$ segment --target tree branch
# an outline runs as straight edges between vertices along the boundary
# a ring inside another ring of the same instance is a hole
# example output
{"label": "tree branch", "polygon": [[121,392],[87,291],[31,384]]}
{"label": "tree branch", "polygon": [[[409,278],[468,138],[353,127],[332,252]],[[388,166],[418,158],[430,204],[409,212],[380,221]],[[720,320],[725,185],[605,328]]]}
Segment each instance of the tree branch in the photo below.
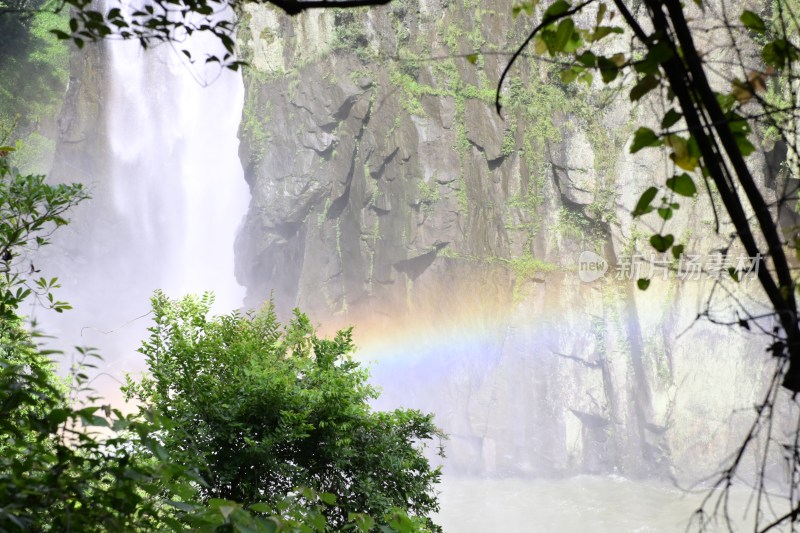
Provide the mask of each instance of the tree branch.
{"label": "tree branch", "polygon": [[309,9],[332,8],[350,8],[370,6],[384,5],[388,4],[391,0],[268,0],[268,2],[282,9],[289,15],[293,16]]}

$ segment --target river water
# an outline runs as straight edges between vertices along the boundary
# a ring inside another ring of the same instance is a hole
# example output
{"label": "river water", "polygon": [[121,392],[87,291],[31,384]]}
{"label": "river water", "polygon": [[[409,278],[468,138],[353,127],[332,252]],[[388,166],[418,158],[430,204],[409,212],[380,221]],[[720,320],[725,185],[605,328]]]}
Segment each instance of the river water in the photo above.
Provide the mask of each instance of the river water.
{"label": "river water", "polygon": [[[684,532],[705,495],[705,491],[689,492],[661,482],[651,481],[634,481],[615,476],[580,476],[556,480],[537,480],[513,478],[493,479],[445,476],[441,488],[441,511],[437,520],[446,532],[459,533],[519,532],[598,533],[620,533],[624,532],[653,533]],[[746,521],[750,491],[741,488],[732,492],[730,516],[737,531],[752,531],[752,521]],[[727,527],[720,521],[708,527],[706,531],[728,531]],[[687,531],[698,531],[695,526]]]}

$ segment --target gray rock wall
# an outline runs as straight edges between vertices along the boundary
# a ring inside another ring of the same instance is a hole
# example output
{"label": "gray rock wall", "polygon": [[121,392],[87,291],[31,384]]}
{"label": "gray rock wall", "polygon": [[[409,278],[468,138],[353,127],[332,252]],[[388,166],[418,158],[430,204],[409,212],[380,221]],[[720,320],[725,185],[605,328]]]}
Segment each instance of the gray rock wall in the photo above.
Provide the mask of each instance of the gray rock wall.
{"label": "gray rock wall", "polygon": [[[511,18],[511,2],[491,3],[397,0],[386,8],[352,12],[316,11],[290,20],[267,6],[247,6],[242,14],[239,39],[243,56],[255,66],[244,74],[247,93],[241,132],[241,157],[252,193],[250,210],[237,242],[237,278],[248,288],[247,306],[257,305],[272,295],[283,311],[297,305],[325,325],[354,323],[367,344],[382,331],[395,340],[402,362],[378,364],[375,378],[384,388],[384,405],[404,404],[437,411],[438,422],[452,435],[447,447],[451,468],[480,473],[562,475],[586,472],[688,477],[711,471],[739,442],[749,412],[733,412],[757,401],[768,365],[762,338],[702,322],[689,327],[704,308],[714,280],[655,279],[648,292],[637,292],[634,280],[616,280],[617,268],[633,251],[647,252],[648,223],[634,223],[629,214],[645,187],[665,180],[666,163],[655,150],[631,156],[626,145],[633,128],[653,120],[651,100],[633,108],[614,87],[563,86],[553,65],[523,57],[503,91],[505,107],[502,118],[493,109],[495,84],[509,55],[530,28],[527,17]],[[713,216],[706,199],[685,203],[672,222],[672,231],[691,253],[706,254],[726,241],[713,234]],[[611,266],[605,277],[592,283],[581,283],[576,271],[577,257],[584,249],[600,254]],[[465,56],[483,50],[475,65]],[[774,175],[762,180],[777,188]],[[745,292],[757,296],[754,282]]]}
{"label": "gray rock wall", "polygon": [[[654,120],[652,100],[633,108],[614,87],[563,87],[552,65],[523,57],[505,88],[503,118],[493,108],[495,84],[509,55],[530,27],[528,18],[511,18],[511,1],[490,5],[463,2],[395,0],[388,8],[346,12],[320,10],[290,20],[266,6],[245,6],[239,32],[241,53],[254,67],[246,71],[240,155],[253,198],[236,246],[238,280],[248,288],[246,307],[258,306],[272,295],[283,314],[297,305],[327,329],[354,323],[363,358],[379,358],[373,374],[384,390],[380,406],[404,405],[436,411],[438,423],[448,432],[448,468],[478,474],[557,476],[589,472],[693,479],[712,470],[739,444],[770,369],[763,340],[747,332],[694,321],[711,294],[712,279],[685,281],[657,272],[648,292],[637,291],[633,279],[615,279],[627,255],[646,251],[651,219],[634,223],[629,214],[645,187],[664,181],[667,164],[655,150],[630,156],[626,145],[634,128]],[[105,136],[111,90],[103,47],[75,55],[53,177],[93,183],[95,200],[78,211],[68,236],[55,244],[47,263],[55,276],[75,268],[92,281],[91,311],[119,325],[132,316],[118,279],[155,279],[159,261],[143,258],[143,268],[122,261],[120,231],[135,231],[118,224],[107,178],[113,165]],[[705,254],[728,243],[713,233],[713,214],[706,199],[685,202],[672,221],[672,232],[690,253]],[[581,281],[575,267],[582,251],[598,253],[610,266],[605,276],[589,284]],[[752,160],[769,195],[783,186],[763,160]],[[65,295],[79,306],[88,286],[65,275]],[[722,298],[712,307],[718,318],[731,318],[730,302]],[[485,52],[474,65],[466,56],[480,49]],[[754,282],[744,292],[758,300]]]}

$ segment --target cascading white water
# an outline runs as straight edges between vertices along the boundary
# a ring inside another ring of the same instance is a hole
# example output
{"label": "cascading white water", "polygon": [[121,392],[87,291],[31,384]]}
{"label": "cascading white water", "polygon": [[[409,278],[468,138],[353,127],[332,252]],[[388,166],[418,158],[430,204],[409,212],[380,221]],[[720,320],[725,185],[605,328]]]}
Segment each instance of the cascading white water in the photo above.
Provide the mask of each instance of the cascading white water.
{"label": "cascading white water", "polygon": [[[174,50],[165,45],[145,52],[135,43],[115,43],[111,48],[111,110],[108,125],[114,170],[112,175],[114,204],[126,227],[132,262],[149,274],[143,279],[154,288],[162,288],[174,297],[188,292],[215,291],[218,311],[226,311],[240,307],[244,292],[234,279],[233,240],[247,206],[249,195],[238,157],[237,130],[243,102],[243,88],[240,74],[231,71],[189,64]],[[210,44],[198,35],[186,44],[198,58]]]}
{"label": "cascading white water", "polygon": [[101,162],[102,175],[81,175],[94,197],[76,210],[74,224],[58,234],[52,260],[44,261],[46,276],[60,276],[64,287],[56,294],[75,308],[62,316],[37,312],[47,333],[54,334],[70,360],[71,346],[95,346],[103,358],[99,371],[111,376],[91,383],[104,396],[116,402],[121,374],[144,370],[143,356],[135,352],[147,334],[149,299],[155,290],[162,289],[171,297],[214,291],[216,313],[225,313],[241,307],[245,289],[237,284],[234,274],[234,240],[250,199],[238,154],[238,126],[243,104],[243,84],[240,73],[202,64],[202,59],[219,44],[198,34],[182,44],[201,60],[190,65],[179,51],[166,44],[144,51],[137,42],[105,42],[108,69],[105,108],[106,139],[111,153],[103,153],[94,146],[86,146],[84,157]]}

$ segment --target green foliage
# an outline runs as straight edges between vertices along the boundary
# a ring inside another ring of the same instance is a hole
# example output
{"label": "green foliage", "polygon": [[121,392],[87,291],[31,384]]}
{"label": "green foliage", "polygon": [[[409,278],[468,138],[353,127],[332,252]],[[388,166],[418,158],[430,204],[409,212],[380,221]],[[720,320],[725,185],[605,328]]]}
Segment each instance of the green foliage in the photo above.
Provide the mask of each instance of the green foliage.
{"label": "green foliage", "polygon": [[[104,531],[148,526],[159,514],[158,505],[145,497],[157,470],[136,463],[129,450],[130,441],[113,438],[102,438],[88,430],[89,426],[110,426],[111,419],[97,414],[98,407],[73,408],[56,382],[51,363],[20,330],[16,340],[8,335],[7,329],[0,338],[0,471],[0,531]],[[135,423],[114,411],[113,425],[124,425],[137,432],[137,444],[154,444],[146,425]]]}
{"label": "green foliage", "polygon": [[363,21],[363,11],[359,10],[345,9],[334,9],[334,35],[333,48],[339,50],[346,50],[356,53],[361,59],[366,60],[369,55],[369,41]]}
{"label": "green foliage", "polygon": [[[47,244],[53,231],[66,223],[66,210],[87,197],[79,185],[47,186],[42,176],[21,175],[9,162],[10,146],[0,148],[0,352],[0,531],[207,531],[320,532],[333,530],[414,532],[439,530],[426,515],[439,509],[432,487],[440,477],[413,443],[440,435],[429,417],[412,410],[373,414],[365,401],[377,395],[366,383],[366,373],[344,357],[352,348],[348,331],[329,341],[314,338],[307,320],[299,314],[291,327],[281,336],[273,313],[247,318],[235,315],[206,323],[207,301],[184,300],[187,312],[177,317],[163,297],[149,347],[154,353],[167,346],[189,356],[193,345],[203,354],[190,368],[206,365],[198,380],[210,384],[209,393],[232,393],[204,398],[214,403],[206,406],[210,420],[200,421],[190,409],[176,411],[176,402],[127,416],[107,405],[99,405],[88,386],[92,361],[99,357],[92,349],[77,348],[82,362],[74,368],[68,386],[57,378],[51,357],[61,353],[40,348],[18,313],[22,301],[35,296],[59,313],[70,307],[51,296],[58,280],[29,280],[24,272],[31,258],[23,254]],[[228,478],[246,473],[247,461],[270,461],[274,476],[262,487]],[[195,457],[196,449],[174,448],[179,434],[184,436],[198,423],[201,442],[212,455]],[[165,359],[152,379],[136,387],[155,396],[164,389],[154,388],[158,377],[168,378],[178,371]],[[311,489],[296,489],[300,482],[336,491],[336,495]],[[242,366],[226,367],[219,376],[213,373],[224,362]],[[224,496],[248,496],[247,505]],[[204,342],[188,334],[211,335]],[[233,409],[241,416],[237,421],[229,417]],[[252,427],[238,428],[242,422],[253,422]]]}
{"label": "green foliage", "polygon": [[31,296],[37,297],[41,303],[60,312],[69,308],[68,304],[55,300],[50,290],[57,287],[57,279],[31,278],[36,271],[29,255],[31,251],[48,244],[50,235],[54,229],[67,223],[64,217],[69,209],[88,197],[80,184],[52,186],[44,183],[46,177],[39,175],[24,175],[8,161],[13,148],[0,146],[0,329],[4,321],[13,321],[18,308],[24,300]]}
{"label": "green foliage", "polygon": [[208,483],[199,490],[204,502],[220,499],[240,501],[246,506],[260,501],[275,507],[281,497],[301,486],[326,494],[336,494],[336,502],[327,503],[323,513],[331,528],[342,528],[354,513],[383,519],[399,509],[418,519],[430,530],[439,530],[427,517],[439,508],[433,489],[440,476],[439,470],[431,468],[420,447],[413,445],[441,436],[430,416],[409,409],[374,413],[367,403],[378,394],[367,382],[367,372],[349,357],[353,349],[350,330],[340,331],[332,341],[318,338],[305,315],[299,314],[282,330],[271,307],[251,315],[234,314],[209,319],[210,296],[171,301],[158,292],[153,298],[154,326],[150,328],[151,337],[141,346],[151,372],[138,383],[128,382],[127,393],[174,423],[163,435],[165,448],[180,464],[198,467]]}
{"label": "green foliage", "polygon": [[[563,83],[583,81],[589,84],[598,73],[604,84],[614,84],[623,74],[635,77],[628,98],[635,103],[655,91],[667,95],[667,109],[660,121],[662,132],[642,125],[634,133],[629,152],[636,153],[647,148],[664,147],[678,172],[665,183],[666,192],[660,207],[651,205],[661,187],[651,187],[646,190],[632,213],[637,217],[656,211],[663,222],[670,220],[681,202],[673,197],[694,197],[697,193],[693,172],[704,180],[710,178],[723,189],[725,168],[721,169],[716,159],[703,160],[712,154],[708,137],[716,135],[728,155],[738,160],[753,153],[751,118],[746,120],[742,106],[753,100],[765,103],[756,93],[765,91],[767,73],[750,72],[746,81],[734,79],[729,93],[715,93],[705,85],[675,82],[681,76],[695,78],[701,75],[691,57],[693,46],[688,29],[673,39],[663,32],[643,29],[623,4],[618,3],[611,9],[605,4],[598,4],[593,17],[579,19],[576,15],[588,11],[590,2],[575,4],[565,0],[558,0],[548,6],[526,42],[532,42],[536,52],[567,60],[559,72]],[[745,9],[739,17],[743,27],[761,40],[762,57],[767,66],[777,70],[787,69],[800,58],[800,50],[791,42],[792,31],[783,18],[780,25],[769,24],[757,13]],[[622,20],[644,47],[644,53],[634,51],[609,53],[595,44],[611,35],[623,33]],[[683,14],[665,9],[660,2],[654,2],[650,9],[653,23],[684,25]],[[698,124],[684,136],[669,130],[682,121],[699,121],[696,117],[705,115],[717,117],[708,131]],[[749,183],[753,180],[744,164],[736,163],[736,172],[745,185],[750,200],[760,204],[759,195]],[[649,241],[659,253],[667,251],[674,243],[660,231]],[[732,200],[725,204],[737,225],[747,224],[742,209]],[[520,3],[514,8],[513,15],[535,14],[538,0]],[[758,221],[771,240],[777,239],[766,220]],[[788,118],[767,106],[765,115],[782,120]],[[514,84],[512,81],[510,105],[515,106]],[[775,8],[780,12],[791,8],[780,4]],[[745,247],[753,248],[752,240],[746,237]],[[670,15],[659,14],[664,8]]]}
{"label": "green foliage", "polygon": [[[132,456],[134,448],[157,450],[150,423],[134,420],[108,408],[73,405],[73,398],[84,392],[87,378],[82,366],[76,370],[71,388],[65,389],[56,377],[50,357],[58,352],[41,350],[35,343],[36,337],[26,330],[18,311],[23,301],[34,296],[59,312],[69,308],[66,303],[54,300],[51,290],[57,286],[57,280],[28,280],[29,252],[47,244],[51,232],[65,223],[64,212],[87,196],[79,185],[46,186],[43,177],[22,175],[8,161],[11,148],[0,148],[0,255],[2,271],[0,278],[0,503],[0,531],[94,531],[149,529],[161,512],[158,503],[147,496],[155,480],[169,479],[164,464],[141,464]],[[90,429],[95,426],[130,431],[131,437],[101,437]],[[91,350],[79,350],[85,360],[96,356]]]}
{"label": "green foliage", "polygon": [[439,186],[434,175],[428,183],[422,179],[417,182],[418,186],[418,190],[419,202],[422,206],[424,211],[429,213],[433,211],[436,204],[441,198],[439,190]]}
{"label": "green foliage", "polygon": [[514,282],[513,295],[514,301],[519,301],[522,295],[520,291],[524,283],[531,280],[544,273],[554,272],[559,270],[559,265],[547,262],[535,257],[531,253],[527,253],[521,256],[509,259],[503,258],[496,259],[501,263],[510,268],[514,275]]}
{"label": "green foliage", "polygon": [[248,137],[247,145],[251,148],[250,163],[257,164],[261,161],[271,140],[271,134],[267,131],[266,126],[269,122],[271,114],[271,102],[264,97],[259,87],[263,80],[256,70],[250,70],[246,79],[247,88],[245,100],[243,106],[240,128],[243,134]]}
{"label": "green foliage", "polygon": [[55,118],[60,108],[68,76],[68,46],[48,32],[53,28],[66,28],[68,16],[45,11],[26,17],[0,15],[0,114],[0,144],[13,137],[23,141],[16,153],[12,155],[16,165],[28,172],[44,172],[49,165],[54,149],[54,138],[56,134]]}
{"label": "green foliage", "polygon": [[526,254],[522,256],[510,259],[501,259],[501,262],[506,263],[514,273],[516,278],[522,281],[534,278],[537,274],[556,271],[559,269],[558,265],[544,261],[534,257],[530,254]]}
{"label": "green foliage", "polygon": [[683,173],[668,179],[666,183],[667,187],[681,196],[692,197],[697,194],[697,189],[692,178],[687,173]]}

